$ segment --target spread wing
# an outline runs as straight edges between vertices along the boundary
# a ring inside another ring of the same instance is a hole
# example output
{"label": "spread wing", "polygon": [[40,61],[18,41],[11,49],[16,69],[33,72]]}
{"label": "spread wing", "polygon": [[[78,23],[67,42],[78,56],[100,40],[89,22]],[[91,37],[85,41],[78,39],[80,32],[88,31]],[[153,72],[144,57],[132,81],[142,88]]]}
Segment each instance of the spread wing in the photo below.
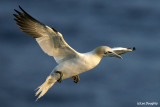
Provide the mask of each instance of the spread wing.
{"label": "spread wing", "polygon": [[115,47],[117,48],[112,48],[112,49],[116,54],[120,55],[125,53],[128,52],[136,50],[136,48],[135,47],[131,48],[127,48],[119,47]]}
{"label": "spread wing", "polygon": [[15,16],[15,20],[21,30],[36,39],[36,40],[44,52],[51,56],[55,56],[54,57],[57,63],[59,63],[72,58],[76,57],[78,54],[78,52],[76,51],[67,44],[64,39],[61,33],[57,32],[54,28],[51,28],[43,24],[37,20],[35,19],[26,12],[19,6],[22,12],[15,10],[18,14],[12,14]]}

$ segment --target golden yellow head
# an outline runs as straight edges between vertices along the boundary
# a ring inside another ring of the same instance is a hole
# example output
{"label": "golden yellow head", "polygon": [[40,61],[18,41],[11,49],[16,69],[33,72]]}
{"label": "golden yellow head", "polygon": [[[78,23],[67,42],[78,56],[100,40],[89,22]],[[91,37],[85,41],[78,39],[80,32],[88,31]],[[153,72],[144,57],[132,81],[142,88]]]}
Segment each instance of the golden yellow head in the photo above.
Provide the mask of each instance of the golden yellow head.
{"label": "golden yellow head", "polygon": [[94,49],[94,53],[100,57],[102,58],[103,57],[108,57],[106,56],[111,57],[116,57],[122,59],[122,57],[114,52],[110,47],[106,46],[99,46],[101,47],[96,47],[98,48]]}

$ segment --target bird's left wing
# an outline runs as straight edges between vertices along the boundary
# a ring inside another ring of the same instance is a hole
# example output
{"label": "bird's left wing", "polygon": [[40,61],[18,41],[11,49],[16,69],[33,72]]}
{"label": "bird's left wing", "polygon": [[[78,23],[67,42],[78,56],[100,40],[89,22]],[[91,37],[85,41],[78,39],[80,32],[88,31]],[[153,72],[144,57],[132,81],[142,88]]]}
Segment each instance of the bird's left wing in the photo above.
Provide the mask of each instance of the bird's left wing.
{"label": "bird's left wing", "polygon": [[136,50],[136,48],[135,47],[131,48],[127,48],[119,47],[115,47],[117,48],[112,48],[112,49],[116,54],[120,55],[125,53],[128,52]]}
{"label": "bird's left wing", "polygon": [[35,19],[26,12],[19,6],[19,8],[23,11],[21,12],[14,10],[19,14],[12,14],[15,16],[15,20],[17,24],[18,24],[20,29],[24,32],[28,34],[34,38],[35,38],[38,43],[44,52],[51,56],[55,56],[54,57],[57,63],[59,63],[66,60],[76,57],[79,53],[72,48],[67,44],[63,38],[62,34],[58,32],[53,28],[48,27],[48,26],[43,24],[37,20]]}

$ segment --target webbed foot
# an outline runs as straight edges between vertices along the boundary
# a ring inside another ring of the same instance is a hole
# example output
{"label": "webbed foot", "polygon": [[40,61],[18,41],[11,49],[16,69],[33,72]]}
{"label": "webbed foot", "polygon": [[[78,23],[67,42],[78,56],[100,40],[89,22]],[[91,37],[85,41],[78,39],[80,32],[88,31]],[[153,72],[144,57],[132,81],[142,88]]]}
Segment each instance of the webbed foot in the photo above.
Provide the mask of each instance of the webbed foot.
{"label": "webbed foot", "polygon": [[57,80],[60,84],[61,83],[63,74],[61,71],[57,71],[55,72],[60,74],[60,78]]}
{"label": "webbed foot", "polygon": [[74,75],[76,76],[72,76],[72,80],[73,79],[75,83],[78,83],[80,79],[79,76],[80,75]]}

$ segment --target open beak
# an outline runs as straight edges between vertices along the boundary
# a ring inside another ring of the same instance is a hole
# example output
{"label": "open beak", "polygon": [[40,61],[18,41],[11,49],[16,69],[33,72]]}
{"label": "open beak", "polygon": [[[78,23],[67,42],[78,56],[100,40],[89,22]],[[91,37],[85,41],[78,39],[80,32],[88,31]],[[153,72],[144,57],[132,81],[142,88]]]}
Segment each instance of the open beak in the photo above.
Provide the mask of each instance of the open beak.
{"label": "open beak", "polygon": [[124,59],[122,57],[114,52],[112,52],[113,56],[114,57],[118,57],[116,58]]}

